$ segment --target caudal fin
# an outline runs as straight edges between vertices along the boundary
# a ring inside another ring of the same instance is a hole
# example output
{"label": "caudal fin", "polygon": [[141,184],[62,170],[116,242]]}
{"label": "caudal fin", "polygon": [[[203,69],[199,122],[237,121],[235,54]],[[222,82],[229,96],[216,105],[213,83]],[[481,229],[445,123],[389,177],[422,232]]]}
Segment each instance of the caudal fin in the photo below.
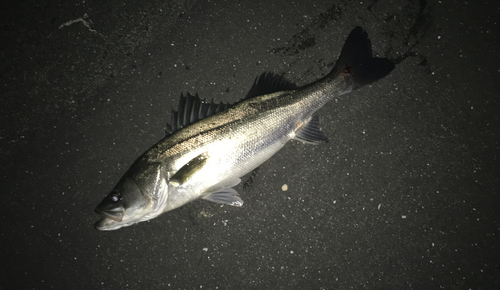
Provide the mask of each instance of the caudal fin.
{"label": "caudal fin", "polygon": [[394,64],[387,59],[383,58],[376,58],[372,57],[371,43],[366,32],[360,27],[356,27],[351,32],[347,38],[344,45],[339,58],[331,72],[332,75],[343,74],[352,76],[354,83],[354,89],[367,85],[384,77],[390,73],[394,68]]}

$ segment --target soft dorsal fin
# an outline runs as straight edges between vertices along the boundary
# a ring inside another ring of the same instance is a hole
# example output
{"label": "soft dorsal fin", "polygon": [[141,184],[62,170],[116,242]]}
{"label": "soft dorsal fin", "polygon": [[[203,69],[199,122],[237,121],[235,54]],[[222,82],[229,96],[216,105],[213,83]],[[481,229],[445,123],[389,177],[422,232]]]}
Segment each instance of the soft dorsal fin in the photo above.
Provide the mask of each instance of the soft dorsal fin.
{"label": "soft dorsal fin", "polygon": [[218,103],[214,103],[214,99],[209,103],[199,97],[198,94],[192,95],[188,92],[185,97],[181,92],[181,94],[177,111],[172,110],[171,117],[171,122],[169,125],[167,122],[166,134],[168,135],[174,133],[182,128],[194,123],[200,120],[226,109],[229,105],[222,102]]}
{"label": "soft dorsal fin", "polygon": [[269,94],[277,92],[282,91],[294,90],[298,88],[295,84],[287,80],[282,76],[269,72],[265,72],[258,76],[255,80],[250,90],[244,99],[252,98],[257,96]]}

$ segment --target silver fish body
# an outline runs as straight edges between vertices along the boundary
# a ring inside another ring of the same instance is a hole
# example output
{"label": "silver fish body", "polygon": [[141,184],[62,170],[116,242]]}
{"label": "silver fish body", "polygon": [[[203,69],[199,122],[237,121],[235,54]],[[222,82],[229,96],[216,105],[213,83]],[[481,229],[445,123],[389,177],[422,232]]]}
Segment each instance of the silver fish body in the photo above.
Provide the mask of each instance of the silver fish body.
{"label": "silver fish body", "polygon": [[[113,230],[153,218],[199,198],[240,207],[244,202],[232,187],[240,182],[240,178],[260,165],[281,149],[289,140],[294,139],[314,144],[327,140],[319,128],[319,123],[315,112],[329,101],[354,89],[370,83],[387,75],[394,67],[388,60],[372,57],[370,42],[365,32],[359,26],[352,31],[332,72],[323,78],[311,84],[298,88],[284,82],[283,87],[292,89],[254,96],[209,116],[202,115],[202,119],[193,122],[201,105],[199,99],[191,99],[191,104],[180,108],[184,120],[179,122],[181,126],[186,125],[160,141],[138,158],[114,189],[96,208],[96,212],[105,216],[94,226],[100,230]],[[276,77],[269,74],[260,76],[270,82]],[[254,87],[266,82],[257,79]]]}

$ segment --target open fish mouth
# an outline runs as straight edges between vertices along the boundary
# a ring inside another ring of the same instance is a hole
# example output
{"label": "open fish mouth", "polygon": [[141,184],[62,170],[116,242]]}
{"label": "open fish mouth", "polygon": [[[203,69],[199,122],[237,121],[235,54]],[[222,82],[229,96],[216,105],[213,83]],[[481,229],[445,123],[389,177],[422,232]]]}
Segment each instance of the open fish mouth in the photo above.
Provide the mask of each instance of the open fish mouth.
{"label": "open fish mouth", "polygon": [[121,222],[124,216],[124,211],[121,209],[112,210],[106,211],[101,210],[97,208],[93,211],[96,213],[104,217],[104,219],[109,219],[113,220],[117,222]]}
{"label": "open fish mouth", "polygon": [[128,226],[134,223],[134,221],[128,221],[128,222],[123,220],[123,211],[108,212],[96,209],[95,212],[101,215],[102,219],[101,219],[94,224],[94,228],[100,231],[109,231],[118,229],[124,227]]}

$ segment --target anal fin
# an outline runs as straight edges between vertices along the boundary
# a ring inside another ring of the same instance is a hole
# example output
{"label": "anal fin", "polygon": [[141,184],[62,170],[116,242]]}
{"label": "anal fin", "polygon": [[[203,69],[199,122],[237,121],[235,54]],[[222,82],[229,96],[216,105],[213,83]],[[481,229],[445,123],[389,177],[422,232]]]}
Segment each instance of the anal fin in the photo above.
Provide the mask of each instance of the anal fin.
{"label": "anal fin", "polygon": [[305,124],[301,127],[296,130],[295,135],[296,133],[295,139],[303,142],[313,144],[317,144],[321,142],[328,142],[328,139],[324,133],[320,129],[319,117],[316,115],[314,115],[309,122]]}

